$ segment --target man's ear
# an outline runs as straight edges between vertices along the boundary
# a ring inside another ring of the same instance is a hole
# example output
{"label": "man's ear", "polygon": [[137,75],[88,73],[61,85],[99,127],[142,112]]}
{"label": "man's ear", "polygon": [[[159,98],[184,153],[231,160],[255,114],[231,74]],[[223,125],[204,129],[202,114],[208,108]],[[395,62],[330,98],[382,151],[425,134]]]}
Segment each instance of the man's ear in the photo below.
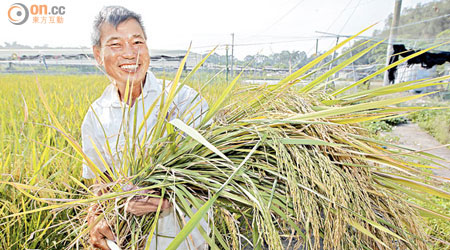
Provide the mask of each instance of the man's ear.
{"label": "man's ear", "polygon": [[96,60],[98,64],[98,65],[102,66],[103,64],[103,59],[101,53],[101,47],[97,45],[94,45],[93,48],[93,53],[94,57]]}

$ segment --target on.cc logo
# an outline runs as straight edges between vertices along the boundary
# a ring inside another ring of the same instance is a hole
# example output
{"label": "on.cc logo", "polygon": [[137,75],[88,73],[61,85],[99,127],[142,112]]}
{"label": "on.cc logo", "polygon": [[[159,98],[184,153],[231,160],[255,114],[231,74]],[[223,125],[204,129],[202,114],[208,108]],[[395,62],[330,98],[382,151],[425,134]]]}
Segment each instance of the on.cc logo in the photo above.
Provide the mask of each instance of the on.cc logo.
{"label": "on.cc logo", "polygon": [[20,25],[26,22],[29,16],[29,12],[27,7],[24,5],[20,3],[16,3],[12,5],[11,6],[8,11],[8,18],[11,23],[16,25]]}

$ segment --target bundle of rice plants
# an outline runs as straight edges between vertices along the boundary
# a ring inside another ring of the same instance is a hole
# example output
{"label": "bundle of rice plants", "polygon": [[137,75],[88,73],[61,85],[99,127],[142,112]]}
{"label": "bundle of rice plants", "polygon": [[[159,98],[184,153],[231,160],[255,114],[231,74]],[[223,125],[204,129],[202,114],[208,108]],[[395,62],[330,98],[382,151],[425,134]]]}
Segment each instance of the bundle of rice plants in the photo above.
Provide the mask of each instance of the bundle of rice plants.
{"label": "bundle of rice plants", "polygon": [[[118,237],[117,244],[123,249],[147,248],[158,227],[159,211],[140,217],[124,213],[126,200],[138,196],[164,197],[172,203],[182,229],[167,249],[175,249],[184,241],[189,241],[189,235],[196,227],[212,249],[238,249],[246,246],[256,249],[282,249],[290,245],[307,247],[311,249],[392,249],[396,248],[425,249],[427,242],[417,211],[443,218],[447,217],[407,202],[401,195],[414,195],[415,190],[450,199],[450,194],[426,183],[417,167],[428,167],[401,158],[393,146],[371,139],[356,123],[401,115],[418,110],[414,107],[398,108],[391,106],[423,95],[379,99],[379,97],[423,86],[438,85],[444,77],[345,94],[350,89],[402,62],[427,51],[423,50],[350,85],[328,94],[320,90],[325,80],[379,44],[374,45],[348,59],[301,87],[292,87],[298,82],[313,74],[311,70],[327,56],[353,39],[351,37],[273,86],[253,87],[244,93],[248,97],[224,106],[238,80],[239,75],[210,106],[199,127],[191,127],[180,119],[166,121],[166,115],[176,94],[198,68],[198,65],[185,79],[180,80],[185,58],[177,74],[157,102],[161,102],[158,119],[143,143],[130,134],[127,139],[121,166],[109,169],[111,180],[105,177],[83,153],[76,141],[68,135],[53,113],[48,109],[55,126],[74,148],[83,156],[102,184],[110,192],[97,197],[84,184],[78,183],[86,192],[85,198],[11,215],[15,216],[44,210],[99,203],[103,212],[97,221],[106,217]],[[72,246],[90,230],[80,213],[80,224],[75,226],[78,236]],[[412,155],[431,162],[433,157],[424,153]],[[122,189],[127,183],[142,187],[131,191]],[[202,219],[208,222],[207,229],[199,226]],[[157,190],[159,194],[147,194],[145,190]],[[184,215],[190,216],[190,221],[184,222]],[[44,106],[48,106],[41,91]],[[142,125],[134,128],[140,133]],[[181,118],[187,114],[177,114]]]}

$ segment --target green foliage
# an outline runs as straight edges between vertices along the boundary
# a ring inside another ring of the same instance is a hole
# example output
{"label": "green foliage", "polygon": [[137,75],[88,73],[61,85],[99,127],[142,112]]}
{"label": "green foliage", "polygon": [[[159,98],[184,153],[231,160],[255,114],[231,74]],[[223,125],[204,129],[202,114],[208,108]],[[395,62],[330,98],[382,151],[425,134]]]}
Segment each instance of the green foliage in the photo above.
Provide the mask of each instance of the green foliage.
{"label": "green foliage", "polygon": [[[450,16],[438,18],[436,18],[447,14],[450,9],[450,2],[445,0],[441,0],[439,1],[432,1],[424,4],[420,3],[413,7],[402,9],[399,26],[404,26],[398,29],[398,35],[400,39],[415,39],[419,38],[428,39],[433,39],[448,28],[448,24],[450,21]],[[392,13],[385,21],[385,28],[379,35],[387,37],[392,20]],[[426,44],[429,46],[430,41],[419,41],[418,46],[420,47]],[[436,19],[425,22],[421,22],[435,17]],[[441,36],[438,37],[441,39],[445,38],[442,42],[449,38]],[[407,25],[412,23],[416,23],[413,25]]]}
{"label": "green foliage", "polygon": [[396,126],[407,123],[408,121],[406,117],[400,116],[401,117],[397,117],[386,119],[385,118],[385,122],[392,126]]}
{"label": "green foliage", "polygon": [[[314,55],[308,56],[305,51],[289,51],[285,50],[278,53],[273,53],[269,55],[264,55],[260,54],[254,55],[248,55],[242,60],[235,59],[235,64],[240,66],[244,66],[249,65],[249,67],[260,68],[269,67],[273,67],[277,68],[286,69],[292,68],[293,70],[297,70],[311,61],[319,55]],[[226,55],[220,55],[214,52],[208,59],[208,63],[220,64],[221,65],[226,65],[227,61]],[[323,62],[325,63],[331,60],[331,57],[329,57]],[[231,58],[228,59],[228,64],[231,65]]]}
{"label": "green foliage", "polygon": [[420,127],[428,132],[440,142],[443,144],[450,144],[450,109],[437,109],[433,110],[424,110],[413,113],[408,116],[413,122],[417,123]]}
{"label": "green foliage", "polygon": [[[424,49],[450,40],[450,29],[447,27],[450,22],[450,16],[438,18],[449,13],[450,7],[450,2],[446,0],[439,1],[434,1],[423,4],[419,3],[415,7],[403,8],[401,13],[399,26],[404,26],[399,28],[398,27],[397,43],[401,43],[405,44],[407,48],[411,48],[416,49],[420,48]],[[365,65],[372,64],[385,64],[387,44],[383,44],[357,60],[355,64]],[[388,39],[392,19],[392,13],[385,21],[385,27],[381,30],[374,30],[373,36],[377,39]],[[374,41],[359,47],[366,39],[354,41],[351,47],[345,49],[344,52],[354,49],[354,54],[370,46]],[[443,45],[436,50],[450,50],[450,45]],[[421,21],[433,18],[437,18],[426,22]],[[418,23],[413,25],[407,24]],[[348,58],[350,54],[345,57]]]}
{"label": "green foliage", "polygon": [[392,130],[393,126],[397,126],[408,122],[407,118],[400,116],[401,117],[397,117],[379,120],[372,121],[363,123],[362,126],[366,128],[371,134],[376,134],[380,132],[388,132]]}
{"label": "green foliage", "polygon": [[[78,186],[68,176],[74,176],[78,178],[81,173],[81,160],[63,137],[52,128],[47,126],[48,122],[46,112],[37,94],[36,77],[31,75],[0,75],[0,226],[0,249],[62,249],[81,232],[74,229],[71,234],[61,234],[69,229],[66,221],[76,221],[75,217],[79,212],[79,208],[75,207],[63,210],[45,211],[24,217],[2,218],[12,213],[22,212],[41,207],[44,204],[33,199],[27,195],[52,199],[75,199],[82,196],[74,187]],[[108,81],[106,77],[100,76],[53,76],[49,75],[37,77],[48,97],[51,101],[50,106],[57,115],[63,125],[76,139],[80,138],[80,129],[81,123],[90,103],[100,95]],[[7,183],[12,182],[41,187],[34,190],[23,192]],[[46,189],[60,190],[56,193]]]}
{"label": "green foliage", "polygon": [[[177,201],[177,207],[192,218],[173,242],[172,249],[176,249],[176,243],[182,242],[211,206],[224,217],[216,220],[218,224],[210,223],[214,232],[212,240],[206,233],[202,234],[213,249],[236,249],[236,239],[256,246],[262,242],[272,249],[282,249],[282,238],[293,238],[317,249],[320,237],[327,248],[353,249],[401,247],[415,249],[426,249],[426,239],[416,213],[425,209],[410,204],[400,194],[416,196],[418,191],[449,199],[450,193],[432,185],[416,168],[427,167],[404,159],[395,146],[367,137],[357,123],[391,117],[415,111],[415,107],[397,108],[392,106],[424,95],[378,98],[426,84],[439,84],[437,79],[348,93],[351,89],[365,81],[358,81],[328,95],[322,89],[327,78],[363,54],[357,54],[314,79],[300,89],[289,87],[310,76],[313,69],[354,37],[350,37],[329,51],[321,55],[275,85],[249,86],[245,89],[233,88],[237,78],[230,84],[217,84],[213,93],[208,96],[210,108],[202,126],[197,130],[177,120],[166,123],[166,115],[178,90],[187,82],[181,79],[181,66],[159,106],[157,122],[150,132],[151,141],[138,142],[136,137],[128,136],[124,147],[120,170],[111,175],[112,183],[103,183],[111,188],[109,193],[96,196],[77,180],[80,174],[81,156],[88,162],[79,145],[79,126],[88,106],[100,93],[106,79],[96,79],[102,83],[89,86],[74,78],[71,84],[62,85],[63,79],[43,85],[42,89],[30,84],[35,79],[17,76],[17,79],[27,80],[23,106],[15,92],[17,88],[15,79],[9,79],[2,101],[1,119],[11,123],[2,123],[0,129],[2,154],[2,171],[7,173],[0,183],[1,187],[15,187],[1,201],[1,224],[13,224],[13,231],[24,230],[13,222],[17,218],[27,224],[29,216],[45,215],[64,210],[76,211],[76,217],[46,219],[43,225],[64,225],[56,239],[59,248],[84,244],[83,237],[88,231],[82,208],[94,202],[102,202],[105,214],[114,221],[116,232],[124,233],[123,243],[130,246],[145,238],[158,220],[153,213],[144,218],[130,217],[127,221],[116,206],[122,204],[129,196],[140,195],[137,190],[123,192],[121,184],[131,181],[136,184],[145,184],[141,189],[161,189],[161,195],[167,194],[169,199]],[[6,249],[12,242],[23,242],[23,236],[3,229],[0,238]],[[429,155],[409,152],[416,159],[424,158],[430,163],[433,158]],[[24,231],[22,235],[35,235],[35,228]],[[39,231],[43,237],[54,238],[45,231]],[[209,81],[199,86],[201,90],[207,89]],[[136,223],[144,220],[148,222],[142,228]],[[38,242],[32,247],[49,248]],[[199,211],[193,215],[190,204]],[[245,228],[243,232],[238,231],[238,223]],[[367,78],[382,74],[382,69]],[[10,209],[9,203],[16,205],[18,209]],[[137,175],[128,177],[128,170]],[[37,122],[31,122],[31,117],[36,117]],[[40,103],[37,99],[36,91],[40,96]]]}
{"label": "green foliage", "polygon": [[377,121],[373,121],[364,123],[363,126],[372,134],[376,134],[380,132],[388,132],[392,130],[392,126],[385,121],[384,120],[381,120]]}
{"label": "green foliage", "polygon": [[[386,54],[387,44],[381,44],[371,51],[363,56],[359,59],[354,62],[354,64],[359,65],[380,64],[384,64],[386,59]],[[341,59],[343,60],[349,58],[352,54],[356,54],[365,49],[376,43],[376,41],[371,41],[363,45],[361,45],[367,41],[365,40],[358,40],[353,43],[351,47],[346,48],[342,51],[345,53],[348,52],[348,54]]]}
{"label": "green foliage", "polygon": [[[18,213],[27,211],[68,199],[79,199],[85,197],[86,193],[73,179],[80,180],[82,160],[62,135],[52,128],[45,109],[37,93],[36,79],[38,80],[48,100],[49,105],[66,131],[81,145],[80,129],[84,116],[92,102],[100,96],[109,81],[105,76],[57,75],[27,75],[7,74],[0,76],[0,234],[0,249],[63,249],[83,232],[71,226],[82,222],[77,220],[85,207],[76,207],[43,211],[29,215],[7,218],[3,218],[12,213]],[[214,79],[214,83],[205,87],[203,93],[209,103],[216,99],[226,87],[226,83],[220,77]],[[201,74],[194,77],[189,84],[197,90],[212,76],[208,76]],[[9,183],[18,183],[30,185],[36,189],[30,191],[25,187],[22,192]],[[43,203],[30,198],[30,194],[36,197],[56,200]],[[82,249],[88,249],[86,242],[80,241],[77,245]],[[91,185],[91,181],[81,180],[87,186]]]}
{"label": "green foliage", "polygon": [[[428,217],[423,218],[426,222],[425,232],[431,236],[431,240],[430,247],[431,250],[450,250],[450,223],[443,221],[439,219]],[[430,210],[438,211],[442,214],[450,215],[450,202],[446,199],[441,198],[437,197],[429,197],[429,202],[422,200],[412,198],[408,198],[413,202]],[[450,187],[447,183],[443,188],[450,191]]]}

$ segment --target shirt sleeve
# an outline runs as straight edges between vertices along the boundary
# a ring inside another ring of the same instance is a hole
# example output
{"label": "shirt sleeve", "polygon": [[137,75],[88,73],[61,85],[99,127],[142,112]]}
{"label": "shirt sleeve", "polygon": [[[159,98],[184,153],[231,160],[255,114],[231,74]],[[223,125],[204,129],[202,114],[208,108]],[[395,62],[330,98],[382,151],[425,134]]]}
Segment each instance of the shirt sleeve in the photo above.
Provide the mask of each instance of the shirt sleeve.
{"label": "shirt sleeve", "polygon": [[[96,146],[99,151],[104,158],[106,156],[103,149],[104,140],[101,139],[97,134],[99,130],[98,130],[96,125],[98,122],[92,110],[90,108],[85,117],[81,127],[82,149],[85,155],[98,167],[100,171],[104,172],[106,169],[100,157],[96,151],[95,148]],[[83,165],[82,177],[87,179],[91,179],[96,177],[94,173],[84,160]],[[95,142],[95,147],[93,146]]]}
{"label": "shirt sleeve", "polygon": [[175,117],[180,119],[184,121],[188,125],[192,127],[198,127],[205,116],[209,109],[208,104],[204,98],[196,91],[190,87],[184,86],[182,90],[178,94],[175,99],[174,104],[175,105],[174,112],[171,117]]}

